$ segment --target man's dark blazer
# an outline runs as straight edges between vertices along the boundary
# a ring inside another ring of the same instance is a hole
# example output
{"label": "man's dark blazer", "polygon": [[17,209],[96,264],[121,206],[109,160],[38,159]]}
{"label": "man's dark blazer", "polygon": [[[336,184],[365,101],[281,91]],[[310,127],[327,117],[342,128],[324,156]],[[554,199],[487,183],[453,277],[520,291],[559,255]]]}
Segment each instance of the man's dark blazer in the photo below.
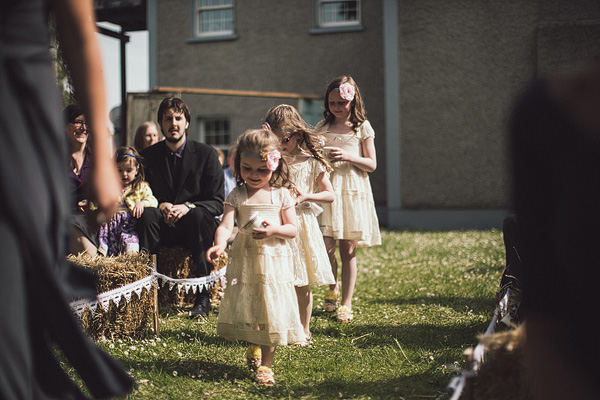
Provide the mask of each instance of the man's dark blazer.
{"label": "man's dark blazer", "polygon": [[159,203],[166,202],[177,204],[188,202],[194,203],[196,207],[206,212],[207,216],[213,218],[222,214],[224,197],[224,174],[215,149],[207,145],[187,139],[183,154],[183,162],[177,187],[173,187],[173,184],[168,163],[168,159],[170,152],[165,140],[143,150],[141,154],[145,168],[146,179]]}

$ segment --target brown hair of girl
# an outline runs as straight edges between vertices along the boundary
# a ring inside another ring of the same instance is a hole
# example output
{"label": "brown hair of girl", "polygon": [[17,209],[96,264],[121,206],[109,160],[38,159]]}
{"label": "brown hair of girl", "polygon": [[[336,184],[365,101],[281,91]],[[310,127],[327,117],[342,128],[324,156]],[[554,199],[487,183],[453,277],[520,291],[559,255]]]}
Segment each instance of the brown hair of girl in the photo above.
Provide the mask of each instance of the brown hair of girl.
{"label": "brown hair of girl", "polygon": [[349,76],[344,75],[334,78],[328,85],[324,99],[324,107],[323,116],[326,122],[329,123],[333,121],[335,117],[331,112],[329,108],[329,95],[333,90],[338,90],[343,83],[349,83],[355,88],[355,97],[352,101],[350,116],[350,121],[352,122],[355,129],[366,120],[366,109],[359,89],[353,78]]}
{"label": "brown hair of girl", "polygon": [[287,133],[291,135],[298,135],[298,145],[309,152],[326,168],[327,172],[331,172],[332,168],[326,159],[321,148],[321,141],[323,140],[320,136],[315,134],[311,126],[305,122],[295,107],[286,104],[282,104],[269,109],[266,115],[265,120],[269,125],[273,132],[278,132]]}
{"label": "brown hair of girl", "polygon": [[[238,187],[244,184],[241,174],[241,159],[245,153],[250,153],[259,154],[263,151],[268,152],[272,150],[277,150],[281,152],[280,142],[276,135],[269,130],[263,129],[246,130],[237,140],[237,149],[235,154],[234,167],[234,175]],[[280,158],[278,168],[274,171],[269,183],[272,187],[285,187],[292,190],[293,185],[289,180],[289,172],[287,164],[283,158]]]}
{"label": "brown hair of girl", "polygon": [[116,152],[115,158],[117,164],[123,163],[127,163],[131,166],[138,167],[138,172],[136,176],[130,185],[132,189],[128,192],[127,196],[131,195],[139,188],[141,184],[145,179],[145,174],[142,159],[137,150],[133,147],[129,146],[119,147]]}

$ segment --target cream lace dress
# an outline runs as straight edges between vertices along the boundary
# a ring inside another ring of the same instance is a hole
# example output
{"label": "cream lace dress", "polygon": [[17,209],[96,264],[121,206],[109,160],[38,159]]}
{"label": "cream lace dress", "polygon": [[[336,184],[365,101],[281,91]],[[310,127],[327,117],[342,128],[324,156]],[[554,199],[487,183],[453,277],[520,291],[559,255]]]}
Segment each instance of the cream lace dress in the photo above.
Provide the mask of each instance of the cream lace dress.
{"label": "cream lace dress", "polygon": [[[239,231],[228,253],[229,261],[226,274],[227,284],[220,307],[217,325],[217,333],[229,340],[244,340],[254,344],[274,346],[297,342],[304,339],[304,332],[299,318],[297,298],[294,288],[293,255],[288,240],[271,237],[261,240],[254,240],[251,235]],[[281,225],[281,210],[294,206],[295,202],[286,188],[273,188],[271,194],[272,204],[248,204],[246,186],[234,188],[224,203],[235,208],[238,226],[242,226],[256,210],[262,218],[273,225]]]}
{"label": "cream lace dress", "polygon": [[[356,240],[358,247],[367,247],[381,244],[381,239],[378,220],[368,173],[345,161],[332,162],[333,171],[330,178],[335,194],[335,199],[333,203],[323,205],[324,211],[320,217],[321,230],[324,236],[329,236],[335,239]],[[366,121],[358,126],[355,134],[341,134],[328,131],[329,124],[322,121],[316,126],[316,131],[325,137],[326,146],[339,147],[354,154],[361,155],[361,147],[362,141],[370,137],[374,138],[375,133],[370,123]]]}
{"label": "cream lace dress", "polygon": [[[314,203],[304,202],[296,207],[298,223],[298,235],[293,240],[292,247],[297,253],[294,263],[296,280],[294,282],[296,286],[317,285],[328,285],[335,284],[331,266],[316,215],[315,210],[321,211]],[[297,187],[299,191],[306,194],[320,191],[317,179],[322,172],[327,173],[324,166],[315,157],[311,157],[305,161],[297,164],[289,165],[290,179]]]}

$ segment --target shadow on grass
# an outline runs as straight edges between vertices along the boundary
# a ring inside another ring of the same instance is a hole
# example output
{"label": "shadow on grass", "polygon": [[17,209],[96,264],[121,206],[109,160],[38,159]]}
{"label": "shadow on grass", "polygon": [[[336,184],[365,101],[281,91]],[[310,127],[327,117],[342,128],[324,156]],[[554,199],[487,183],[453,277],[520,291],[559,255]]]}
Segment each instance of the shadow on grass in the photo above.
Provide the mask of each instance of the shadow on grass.
{"label": "shadow on grass", "polygon": [[449,381],[448,377],[433,378],[429,372],[415,373],[390,379],[380,379],[376,376],[365,376],[361,379],[353,381],[341,379],[325,381],[314,385],[295,385],[290,382],[281,382],[272,389],[272,398],[299,398],[322,399],[343,398],[394,399],[422,399],[426,398],[437,399],[446,399],[449,392],[439,388],[445,388]]}
{"label": "shadow on grass", "polygon": [[405,305],[437,305],[445,307],[449,307],[459,312],[463,312],[467,309],[471,310],[475,313],[492,314],[496,307],[496,300],[493,298],[466,298],[462,297],[426,296],[413,297],[399,296],[397,297],[379,298],[371,300],[372,299],[363,299],[363,303],[378,304],[392,304],[400,306]]}
{"label": "shadow on grass", "polygon": [[396,348],[400,345],[403,350],[420,349],[426,349],[434,351],[452,348],[463,348],[477,343],[477,336],[486,330],[488,323],[474,323],[470,325],[438,326],[428,324],[412,325],[345,325],[341,330],[339,326],[334,325],[327,327],[312,327],[312,332],[317,341],[319,336],[324,336],[332,338],[347,338],[356,348],[367,348],[389,346]]}

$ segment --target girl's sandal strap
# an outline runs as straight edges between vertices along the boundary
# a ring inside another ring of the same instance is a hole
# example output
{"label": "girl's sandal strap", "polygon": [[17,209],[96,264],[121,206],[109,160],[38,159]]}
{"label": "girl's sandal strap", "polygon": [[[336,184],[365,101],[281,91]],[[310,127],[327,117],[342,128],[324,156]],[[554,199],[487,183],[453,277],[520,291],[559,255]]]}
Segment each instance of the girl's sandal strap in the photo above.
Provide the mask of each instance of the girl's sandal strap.
{"label": "girl's sandal strap", "polygon": [[272,386],[275,384],[274,375],[272,369],[266,366],[262,366],[258,368],[256,378],[257,383],[261,385],[268,386]]}
{"label": "girl's sandal strap", "polygon": [[343,323],[347,323],[352,321],[353,319],[353,313],[351,309],[346,306],[342,306],[338,308],[337,315],[337,321]]}
{"label": "girl's sandal strap", "polygon": [[311,335],[309,336],[308,336],[303,340],[294,343],[295,348],[296,347],[310,347],[312,344],[312,335]]}
{"label": "girl's sandal strap", "polygon": [[251,370],[255,370],[261,366],[262,359],[262,355],[260,346],[252,344],[248,348],[246,357],[248,366]]}
{"label": "girl's sandal strap", "polygon": [[335,312],[337,308],[337,294],[335,291],[329,290],[325,293],[323,308],[326,313],[330,313],[330,314]]}

